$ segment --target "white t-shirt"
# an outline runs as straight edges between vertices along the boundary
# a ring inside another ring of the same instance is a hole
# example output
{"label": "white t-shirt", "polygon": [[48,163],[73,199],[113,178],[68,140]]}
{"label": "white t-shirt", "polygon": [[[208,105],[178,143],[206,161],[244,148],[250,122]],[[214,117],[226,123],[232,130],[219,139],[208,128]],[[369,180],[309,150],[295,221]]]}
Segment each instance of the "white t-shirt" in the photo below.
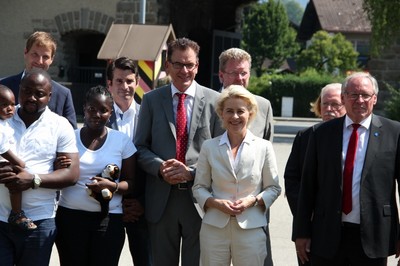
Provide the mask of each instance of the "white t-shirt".
{"label": "white t-shirt", "polygon": [[[7,121],[8,120],[0,120],[0,154],[2,154],[10,150],[10,146],[12,142],[12,138],[11,133],[12,133],[12,129]],[[5,160],[0,155],[0,161],[1,161]]]}
{"label": "white t-shirt", "polygon": [[[11,129],[11,149],[26,165],[26,170],[30,173],[41,174],[45,174],[53,172],[53,164],[56,158],[56,152],[69,153],[78,153],[73,129],[68,120],[50,111],[48,106],[39,119],[32,124],[27,129],[24,123],[18,115],[18,107],[13,117],[7,120]],[[38,188],[37,190],[29,189],[23,192],[22,201],[22,208],[28,217],[34,220],[46,219],[55,217],[56,197],[56,189]],[[2,184],[0,184],[0,220],[6,222],[8,218],[11,208],[8,189]]]}
{"label": "white t-shirt", "polygon": [[[106,140],[100,149],[94,151],[86,148],[83,144],[80,137],[80,129],[75,130],[76,139],[80,157],[80,177],[75,186],[69,187],[62,189],[59,204],[61,206],[72,209],[94,212],[100,212],[101,209],[98,201],[88,195],[86,184],[92,182],[91,178],[99,175],[107,164],[115,163],[121,170],[122,160],[130,157],[136,152],[136,148],[130,139],[124,133],[108,128],[107,127],[108,132]],[[122,195],[115,193],[109,204],[109,213],[122,213]]]}

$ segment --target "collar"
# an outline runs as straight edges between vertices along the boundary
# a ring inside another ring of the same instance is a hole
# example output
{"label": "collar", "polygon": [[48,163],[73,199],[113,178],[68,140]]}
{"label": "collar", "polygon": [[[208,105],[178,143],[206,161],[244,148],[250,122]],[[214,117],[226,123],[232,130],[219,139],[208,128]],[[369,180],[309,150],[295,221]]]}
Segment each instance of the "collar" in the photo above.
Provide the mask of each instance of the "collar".
{"label": "collar", "polygon": [[[229,139],[227,133],[227,131],[225,131],[221,136],[219,143],[219,146],[221,146],[225,144],[229,147],[231,147],[230,144]],[[249,144],[252,138],[253,140],[254,136],[248,129],[246,132],[246,135],[242,142],[242,143],[246,143]]]}
{"label": "collar", "polygon": [[127,110],[124,113],[114,101],[113,106],[113,107],[116,114],[123,114],[133,112],[137,111],[136,110],[136,102],[133,100],[131,104]]}
{"label": "collar", "polygon": [[[359,123],[360,125],[368,130],[371,124],[372,120],[372,114],[367,117],[367,118],[363,120]],[[347,128],[353,124],[354,123],[348,116],[347,114],[345,117],[345,128]]]}
{"label": "collar", "polygon": [[[15,120],[20,122],[24,124],[26,124],[25,123],[20,116],[19,117],[18,111],[21,107],[20,104],[18,104],[15,109],[15,113],[13,117],[10,119],[15,119]],[[44,117],[48,116],[48,114],[52,112],[49,108],[50,107],[46,106],[44,111],[38,119],[34,122],[32,124],[44,119]]]}
{"label": "collar", "polygon": [[[195,97],[196,89],[196,83],[194,80],[191,85],[188,87],[184,93],[192,97],[193,98]],[[175,94],[178,93],[182,93],[175,87],[173,83],[171,83],[171,95],[173,98]]]}

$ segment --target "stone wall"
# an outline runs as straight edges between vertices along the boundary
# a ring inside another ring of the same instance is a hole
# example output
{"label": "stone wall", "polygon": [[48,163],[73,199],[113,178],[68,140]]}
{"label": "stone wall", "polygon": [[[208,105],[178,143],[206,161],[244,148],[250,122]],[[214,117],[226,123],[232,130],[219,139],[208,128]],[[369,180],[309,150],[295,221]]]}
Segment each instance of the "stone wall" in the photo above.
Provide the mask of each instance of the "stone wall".
{"label": "stone wall", "polygon": [[[41,0],[40,4],[34,4],[30,1],[17,0],[10,1],[0,9],[0,36],[2,36],[0,43],[0,57],[3,63],[0,66],[0,78],[10,75],[18,73],[24,68],[23,53],[27,37],[35,31],[46,31],[51,33],[56,39],[58,43],[57,53],[52,66],[49,70],[49,72],[53,78],[57,79],[58,65],[62,65],[65,57],[64,52],[64,44],[61,42],[63,35],[73,32],[93,32],[106,35],[112,23],[126,23],[130,24],[139,22],[140,0],[70,0],[66,1],[58,0]],[[155,24],[159,23],[159,6],[157,0],[146,0],[146,23],[151,24]],[[161,21],[169,21],[165,17]]]}

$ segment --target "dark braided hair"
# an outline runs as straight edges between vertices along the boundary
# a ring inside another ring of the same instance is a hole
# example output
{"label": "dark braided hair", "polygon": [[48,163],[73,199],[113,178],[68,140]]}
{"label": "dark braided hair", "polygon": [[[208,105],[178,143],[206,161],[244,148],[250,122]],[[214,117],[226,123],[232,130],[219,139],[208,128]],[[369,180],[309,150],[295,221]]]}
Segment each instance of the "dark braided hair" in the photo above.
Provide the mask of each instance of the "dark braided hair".
{"label": "dark braided hair", "polygon": [[92,87],[86,92],[85,100],[84,104],[86,105],[86,103],[94,99],[96,96],[103,95],[109,99],[112,104],[113,100],[113,99],[110,93],[105,87],[101,85],[96,85],[98,86]]}

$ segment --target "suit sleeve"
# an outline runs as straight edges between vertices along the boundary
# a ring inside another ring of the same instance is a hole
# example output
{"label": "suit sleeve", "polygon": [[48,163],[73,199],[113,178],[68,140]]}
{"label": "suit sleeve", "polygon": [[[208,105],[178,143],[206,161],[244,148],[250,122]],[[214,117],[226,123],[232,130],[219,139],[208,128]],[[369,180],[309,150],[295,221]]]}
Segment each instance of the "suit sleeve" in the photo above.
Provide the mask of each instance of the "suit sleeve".
{"label": "suit sleeve", "polygon": [[76,113],[74,108],[72,96],[71,92],[68,88],[68,91],[64,106],[63,111],[63,115],[70,123],[73,127],[75,129],[77,129]]}
{"label": "suit sleeve", "polygon": [[300,188],[302,168],[303,168],[303,156],[301,156],[301,152],[306,152],[301,150],[301,143],[302,133],[303,132],[299,131],[296,136],[293,143],[291,152],[288,159],[285,170],[284,175],[285,187],[286,195],[292,215],[294,216],[296,215],[298,196]]}
{"label": "suit sleeve", "polygon": [[267,111],[266,130],[265,134],[264,139],[268,140],[272,142],[273,141],[274,133],[273,116],[273,112],[272,107],[269,101],[268,102]]}
{"label": "suit sleeve", "polygon": [[317,183],[317,166],[318,160],[317,155],[316,144],[317,140],[315,131],[311,131],[305,157],[301,179],[301,183],[300,190],[298,198],[297,210],[295,218],[294,227],[293,238],[310,238],[311,234],[312,216],[314,208]]}
{"label": "suit sleeve", "polygon": [[161,157],[156,154],[151,150],[152,134],[152,115],[151,109],[149,103],[148,95],[145,94],[143,98],[139,115],[137,129],[135,137],[135,144],[138,149],[138,162],[141,168],[146,172],[154,176],[158,176],[161,163],[164,161]]}

